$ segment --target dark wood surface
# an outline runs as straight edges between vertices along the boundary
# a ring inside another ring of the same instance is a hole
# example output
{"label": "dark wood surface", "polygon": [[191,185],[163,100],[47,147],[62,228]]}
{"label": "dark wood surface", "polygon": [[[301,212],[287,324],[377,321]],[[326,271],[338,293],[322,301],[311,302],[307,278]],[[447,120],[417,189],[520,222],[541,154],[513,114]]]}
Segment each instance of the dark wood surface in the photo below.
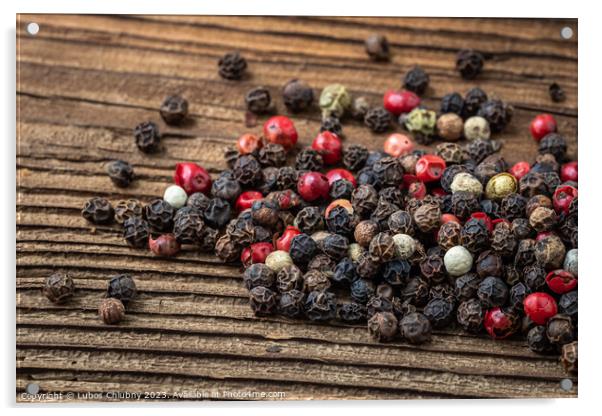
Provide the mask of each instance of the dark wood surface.
{"label": "dark wood surface", "polygon": [[[505,140],[502,152],[508,161],[533,160],[537,149],[528,132],[529,120],[540,111],[553,112],[569,142],[571,156],[577,157],[577,39],[562,40],[558,32],[568,23],[577,34],[577,21],[552,20],[266,17],[20,15],[17,22],[17,117],[17,401],[28,383],[39,383],[42,392],[166,392],[169,396],[187,391],[220,392],[229,391],[284,392],[286,399],[368,399],[504,397],[569,397],[577,395],[577,384],[569,393],[560,389],[559,381],[567,376],[555,358],[532,354],[520,339],[499,342],[454,331],[438,332],[430,344],[415,347],[401,342],[378,344],[370,340],[363,326],[327,326],[275,318],[256,318],[249,308],[238,268],[188,250],[174,260],[157,259],[145,251],[127,249],[116,226],[91,227],[79,214],[85,199],[99,194],[115,201],[131,196],[146,201],[162,194],[177,161],[196,160],[215,173],[224,167],[222,153],[242,132],[258,131],[265,117],[260,117],[256,128],[245,127],[243,93],[255,85],[266,85],[284,113],[279,89],[287,80],[299,76],[317,90],[330,83],[342,82],[355,94],[364,94],[378,104],[385,89],[399,87],[401,75],[413,64],[421,64],[432,77],[424,103],[436,109],[441,96],[453,91],[463,92],[476,85],[516,106],[513,122],[499,138]],[[134,275],[141,293],[124,323],[113,328],[101,324],[95,312],[109,275],[127,271]],[[45,277],[54,271],[65,271],[74,277],[78,290],[73,301],[60,307],[52,305],[39,293]],[[181,93],[190,101],[191,122],[181,129],[165,126],[156,109],[168,93]],[[163,151],[153,157],[136,151],[131,134],[132,127],[144,120],[156,121],[164,134]],[[454,70],[454,53],[469,46],[489,54],[485,72],[474,82],[463,81]],[[230,50],[240,50],[249,62],[249,78],[239,82],[224,81],[217,76],[216,61]],[[133,162],[138,179],[127,189],[114,188],[104,173],[104,163],[117,157]],[[394,53],[390,63],[373,63],[364,55],[363,40],[372,32],[386,33]],[[344,124],[347,141],[380,148],[386,135],[374,135],[357,122]],[[302,144],[309,143],[320,126],[318,110],[294,116]],[[548,95],[548,85],[555,80],[566,90],[567,101],[553,104]],[[34,38],[22,30],[29,21],[39,22],[41,30]]]}

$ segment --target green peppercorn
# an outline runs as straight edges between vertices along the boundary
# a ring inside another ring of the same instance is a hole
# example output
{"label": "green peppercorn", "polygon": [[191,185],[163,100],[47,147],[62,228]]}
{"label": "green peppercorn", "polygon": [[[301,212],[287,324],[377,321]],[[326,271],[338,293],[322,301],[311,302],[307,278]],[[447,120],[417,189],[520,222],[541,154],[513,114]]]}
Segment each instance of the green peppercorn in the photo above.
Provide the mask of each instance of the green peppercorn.
{"label": "green peppercorn", "polygon": [[404,118],[404,125],[409,132],[416,133],[420,133],[426,136],[430,136],[434,135],[437,118],[435,112],[421,108],[415,108]]}
{"label": "green peppercorn", "polygon": [[324,118],[332,116],[341,119],[350,108],[352,101],[351,97],[346,88],[341,84],[331,84],[325,87],[324,87],[321,93],[319,101],[319,105],[322,110],[322,117]]}

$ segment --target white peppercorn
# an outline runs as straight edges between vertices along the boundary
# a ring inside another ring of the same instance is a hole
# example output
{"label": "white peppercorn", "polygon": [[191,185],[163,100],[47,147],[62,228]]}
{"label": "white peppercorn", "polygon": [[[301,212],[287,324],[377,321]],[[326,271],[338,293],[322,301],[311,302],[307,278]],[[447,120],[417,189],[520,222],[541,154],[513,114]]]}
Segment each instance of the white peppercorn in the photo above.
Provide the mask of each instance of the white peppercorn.
{"label": "white peppercorn", "polygon": [[460,276],[467,273],[471,270],[473,263],[473,255],[464,247],[459,245],[451,248],[445,253],[444,258],[444,264],[448,274],[455,277]]}
{"label": "white peppercorn", "polygon": [[402,260],[406,260],[410,258],[414,253],[416,249],[416,242],[413,237],[406,234],[396,234],[392,237],[396,245],[399,256]]}
{"label": "white peppercorn", "polygon": [[277,273],[285,267],[293,265],[292,259],[288,252],[281,250],[277,250],[270,253],[265,259],[265,263],[273,272]]}
{"label": "white peppercorn", "polygon": [[348,255],[350,259],[354,262],[357,262],[360,258],[364,252],[364,250],[360,245],[356,243],[353,243],[348,245]]}
{"label": "white peppercorn", "polygon": [[452,193],[463,192],[469,192],[476,197],[480,197],[483,192],[483,185],[476,177],[469,173],[465,172],[460,172],[455,175],[453,180],[450,186]]}
{"label": "white peppercorn", "polygon": [[177,185],[172,185],[167,187],[164,193],[163,199],[168,203],[174,208],[178,209],[182,207],[186,204],[187,198],[187,194],[185,190],[181,187]]}
{"label": "white peppercorn", "polygon": [[565,256],[563,268],[567,271],[571,273],[576,277],[578,276],[578,249],[576,248],[568,251]]}
{"label": "white peppercorn", "polygon": [[479,116],[474,116],[467,119],[464,123],[464,135],[467,140],[489,139],[491,134],[489,125],[488,121],[484,118]]}

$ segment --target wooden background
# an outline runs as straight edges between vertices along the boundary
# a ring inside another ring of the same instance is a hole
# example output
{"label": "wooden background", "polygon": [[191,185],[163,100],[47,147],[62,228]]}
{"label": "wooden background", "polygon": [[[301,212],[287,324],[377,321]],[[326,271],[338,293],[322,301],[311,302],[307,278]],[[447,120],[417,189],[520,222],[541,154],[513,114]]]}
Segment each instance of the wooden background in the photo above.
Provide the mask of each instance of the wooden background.
{"label": "wooden background", "polygon": [[[565,375],[556,359],[532,354],[521,340],[496,341],[452,331],[438,332],[430,345],[412,346],[399,342],[378,345],[370,340],[363,326],[328,326],[275,318],[256,319],[250,311],[238,268],[222,264],[213,257],[184,251],[176,261],[161,260],[144,251],[126,248],[117,226],[93,228],[79,216],[84,200],[100,194],[114,201],[133,196],[145,201],[162,194],[177,161],[196,160],[216,173],[223,167],[222,152],[242,132],[259,131],[263,116],[256,128],[245,128],[243,94],[256,84],[269,87],[280,110],[284,112],[280,94],[281,85],[295,76],[304,79],[317,91],[332,82],[342,82],[355,94],[365,94],[378,104],[385,89],[399,87],[402,74],[413,64],[421,64],[432,77],[425,103],[436,109],[443,94],[477,85],[516,106],[515,119],[503,135],[503,153],[510,162],[533,159],[537,149],[528,132],[528,121],[540,111],[552,111],[570,142],[570,153],[576,157],[577,113],[577,21],[545,20],[269,17],[19,15],[17,23],[17,295],[17,401],[28,401],[20,395],[28,383],[38,383],[42,392],[164,392],[170,395],[195,390],[221,395],[225,391],[284,392],[287,399],[369,399],[577,396],[577,385],[568,393],[558,387]],[[115,327],[104,326],[96,316],[97,306],[110,275],[131,271],[141,292],[123,324]],[[54,271],[65,271],[74,277],[78,290],[72,302],[57,308],[39,293],[45,277]],[[156,109],[168,93],[182,93],[190,102],[192,121],[183,128],[170,128],[163,124]],[[133,142],[132,127],[144,120],[157,121],[164,135],[164,151],[154,157],[138,152]],[[484,74],[474,82],[463,81],[454,70],[454,53],[467,46],[489,54]],[[241,82],[222,81],[217,74],[217,58],[231,50],[240,50],[249,62],[249,77]],[[137,179],[129,189],[114,188],[105,174],[103,164],[118,157],[134,163]],[[362,41],[373,32],[385,33],[392,46],[392,62],[382,64],[367,60]],[[356,122],[343,125],[348,141],[380,148],[386,135],[375,135]],[[294,116],[302,144],[308,144],[319,128],[319,111]],[[568,94],[565,103],[553,104],[548,95],[548,85],[556,80]],[[42,28],[36,37],[25,34],[24,26],[34,20]],[[573,40],[562,40],[558,32],[567,24],[576,32]]]}

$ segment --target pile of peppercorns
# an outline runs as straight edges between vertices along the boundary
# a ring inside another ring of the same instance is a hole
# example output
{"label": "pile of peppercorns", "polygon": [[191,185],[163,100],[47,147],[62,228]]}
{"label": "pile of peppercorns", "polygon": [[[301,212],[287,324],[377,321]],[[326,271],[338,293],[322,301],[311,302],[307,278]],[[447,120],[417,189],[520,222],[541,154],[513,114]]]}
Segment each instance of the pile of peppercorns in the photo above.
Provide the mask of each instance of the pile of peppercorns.
{"label": "pile of peppercorns", "polygon": [[[577,370],[577,162],[566,160],[566,143],[552,115],[540,114],[530,124],[531,135],[539,144],[539,155],[533,164],[523,161],[510,166],[498,153],[501,144],[490,135],[502,131],[512,118],[512,107],[474,87],[464,97],[454,92],[443,97],[438,113],[421,106],[420,96],[428,88],[429,76],[421,67],[414,67],[403,77],[403,89],[386,91],[382,107],[371,107],[366,97],[354,97],[340,84],[327,85],[317,101],[322,113],[322,127],[309,148],[297,149],[298,134],[291,119],[278,114],[265,121],[261,135],[246,133],[224,154],[228,168],[213,180],[202,166],[190,162],[176,164],[173,183],[161,198],[144,205],[135,200],[120,201],[114,209],[106,199],[96,197],[87,202],[81,214],[92,223],[123,223],[124,237],[130,247],[145,248],[160,256],[175,256],[183,244],[195,245],[200,251],[212,251],[225,262],[241,262],[244,267],[243,280],[249,292],[250,306],[257,315],[277,314],[319,322],[337,320],[352,324],[366,322],[370,336],[381,342],[399,338],[412,343],[429,342],[432,330],[456,326],[474,334],[485,331],[496,340],[523,333],[531,350],[540,353],[560,353],[567,370]],[[408,133],[392,133],[385,141],[383,151],[370,151],[360,144],[343,145],[342,120],[350,116],[377,132],[388,131],[395,117]],[[283,86],[283,103],[292,114],[312,107],[314,90],[296,78]],[[248,65],[239,53],[226,54],[218,63],[220,76],[229,80],[242,79]],[[155,124],[147,121],[134,129],[135,141],[141,151],[157,151],[160,137]],[[247,111],[259,114],[275,111],[268,89],[257,87],[245,94]],[[168,97],[160,110],[165,122],[176,125],[187,117],[188,103],[179,96]],[[483,68],[483,55],[473,51],[461,51],[455,64],[464,78],[473,79]],[[116,186],[127,186],[134,173],[127,163],[117,160],[106,169]],[[389,48],[384,36],[367,39],[366,50],[374,60],[388,59]],[[425,144],[440,140],[434,155],[414,148],[414,141]],[[468,141],[463,147],[455,142],[462,138]]]}

